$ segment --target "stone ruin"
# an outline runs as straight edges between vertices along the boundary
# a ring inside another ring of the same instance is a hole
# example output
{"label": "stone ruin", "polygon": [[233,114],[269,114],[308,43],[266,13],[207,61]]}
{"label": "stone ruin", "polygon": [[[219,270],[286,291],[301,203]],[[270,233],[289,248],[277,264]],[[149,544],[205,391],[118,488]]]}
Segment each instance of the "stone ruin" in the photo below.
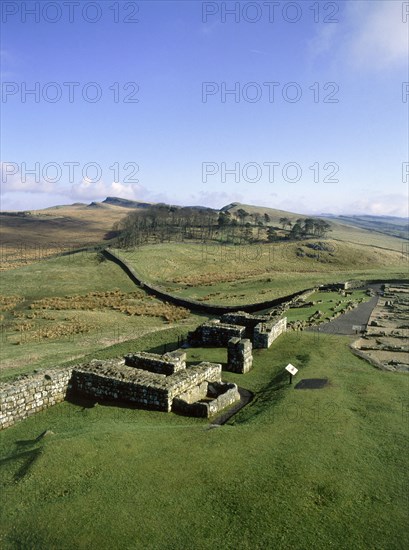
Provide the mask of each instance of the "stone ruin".
{"label": "stone ruin", "polygon": [[262,349],[269,348],[274,340],[281,334],[286,331],[287,327],[287,318],[285,317],[279,320],[272,320],[266,323],[260,323],[255,327],[253,337],[253,342],[254,348]]}
{"label": "stone ruin", "polygon": [[364,335],[350,346],[353,352],[380,369],[409,373],[409,284],[402,283],[384,284],[384,290],[372,312]]}
{"label": "stone ruin", "polygon": [[235,403],[240,397],[236,384],[215,382],[212,383],[204,382],[203,383],[181,394],[173,400],[173,411],[191,416],[204,417],[211,417],[221,410]]}
{"label": "stone ruin", "polygon": [[266,315],[261,316],[253,315],[243,312],[232,313],[224,314],[220,320],[216,319],[205,323],[201,325],[194,331],[188,334],[188,343],[193,346],[200,346],[227,347],[231,338],[237,338],[242,339],[246,337],[250,339],[254,348],[264,349],[269,348],[274,340],[281,334],[286,331],[287,325],[287,317],[280,319]]}
{"label": "stone ruin", "polygon": [[167,353],[161,356],[152,353],[140,352],[133,354],[128,354],[125,358],[125,365],[148,371],[159,374],[170,375],[182,370],[186,368],[186,352],[177,349],[176,351]]}
{"label": "stone ruin", "polygon": [[245,327],[245,337],[250,339],[253,337],[254,329],[259,323],[267,323],[272,320],[270,315],[254,315],[244,312],[238,311],[240,312],[235,312],[223,314],[221,318],[221,322]]}
{"label": "stone ruin", "polygon": [[240,399],[237,385],[221,382],[222,365],[205,362],[186,368],[186,353],[182,350],[161,355],[142,352],[127,355],[124,361],[92,361],[88,364],[73,369],[71,384],[73,393],[102,400],[126,402],[147,409],[169,412],[173,411],[191,415],[210,417],[226,406]]}
{"label": "stone ruin", "polygon": [[188,333],[188,343],[193,346],[227,347],[229,340],[234,337],[242,338],[244,335],[245,327],[231,324],[223,323],[218,319],[215,319],[204,323],[198,327],[195,331]]}
{"label": "stone ruin", "polygon": [[233,338],[229,340],[227,348],[228,358],[226,370],[237,373],[243,374],[249,372],[252,367],[253,358],[252,353],[252,342],[248,339]]}
{"label": "stone ruin", "polygon": [[221,377],[222,368],[220,364],[204,362],[186,368],[186,354],[184,349],[162,355],[142,352],[127,355],[125,359],[93,360],[88,363],[62,369],[57,368],[29,376],[25,375],[12,383],[3,384],[0,388],[0,430],[8,427],[32,415],[66,399],[75,399],[80,396],[100,401],[115,402],[133,405],[144,409],[168,412],[172,411],[193,416],[210,417],[239,400],[240,395],[236,384],[222,382]]}

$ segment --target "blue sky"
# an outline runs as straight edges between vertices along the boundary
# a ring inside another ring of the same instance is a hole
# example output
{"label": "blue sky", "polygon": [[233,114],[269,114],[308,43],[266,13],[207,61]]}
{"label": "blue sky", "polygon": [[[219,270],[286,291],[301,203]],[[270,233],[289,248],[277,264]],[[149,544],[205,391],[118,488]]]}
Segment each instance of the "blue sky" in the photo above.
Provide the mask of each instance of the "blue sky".
{"label": "blue sky", "polygon": [[[408,216],[408,184],[405,177],[408,158],[408,100],[403,92],[408,81],[409,19],[404,1],[283,2],[179,2],[169,1],[110,2],[3,2],[1,53],[2,115],[1,154],[2,168],[1,209],[26,209],[104,199],[108,194],[147,201],[206,205],[219,208],[234,200],[304,213],[357,213]],[[35,15],[25,12],[24,5],[37,11]]]}

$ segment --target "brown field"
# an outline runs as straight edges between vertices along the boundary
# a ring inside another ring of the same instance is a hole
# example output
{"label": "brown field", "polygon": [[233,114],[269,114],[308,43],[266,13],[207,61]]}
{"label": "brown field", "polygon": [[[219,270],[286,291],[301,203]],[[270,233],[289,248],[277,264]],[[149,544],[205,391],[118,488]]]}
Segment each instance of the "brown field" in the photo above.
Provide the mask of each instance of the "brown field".
{"label": "brown field", "polygon": [[33,211],[28,215],[10,215],[6,213],[0,213],[0,239],[2,244],[0,254],[0,270],[13,269],[65,252],[75,249],[94,245],[110,238],[110,233],[114,224],[129,213],[130,209],[125,207],[108,204],[96,203],[96,206],[78,205],[62,206]]}

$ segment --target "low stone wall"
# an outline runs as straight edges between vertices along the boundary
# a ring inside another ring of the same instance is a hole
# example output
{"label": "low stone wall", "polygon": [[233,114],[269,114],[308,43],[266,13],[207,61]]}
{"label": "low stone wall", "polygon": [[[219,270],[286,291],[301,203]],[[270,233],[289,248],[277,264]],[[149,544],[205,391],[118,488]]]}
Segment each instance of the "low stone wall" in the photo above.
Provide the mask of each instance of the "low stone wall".
{"label": "low stone wall", "polygon": [[208,382],[204,382],[184,392],[174,399],[174,403],[178,399],[182,400],[188,404],[191,404],[206,398],[208,391],[208,386],[209,386]]}
{"label": "low stone wall", "polygon": [[362,281],[358,280],[349,280],[347,281],[335,283],[330,283],[322,285],[320,285],[319,289],[325,291],[333,291],[353,289],[357,288],[361,288],[364,284]]}
{"label": "low stone wall", "polygon": [[247,373],[251,369],[253,360],[252,351],[252,342],[248,339],[233,338],[229,340],[227,349],[228,353],[228,358],[226,370],[238,373]]}
{"label": "low stone wall", "polygon": [[74,392],[101,400],[126,402],[150,409],[170,412],[174,398],[187,390],[204,382],[217,382],[221,380],[221,364],[203,363],[167,376],[142,370],[122,364],[110,367],[107,361],[92,361],[88,364],[74,369],[72,375],[72,388]]}
{"label": "low stone wall", "polygon": [[133,354],[128,354],[125,358],[125,365],[136,368],[159,374],[170,375],[186,368],[186,352],[182,351],[177,351],[175,352],[171,352],[161,355],[144,352],[140,352]]}
{"label": "low stone wall", "polygon": [[6,428],[21,420],[64,400],[70,385],[72,368],[56,369],[44,371],[40,373],[20,379],[12,383],[2,385],[0,389],[0,429]]}
{"label": "low stone wall", "polygon": [[173,400],[172,410],[186,415],[209,418],[239,400],[240,396],[237,385],[232,383],[213,383],[208,385],[206,393],[203,394],[204,385],[200,389],[201,400],[197,401],[192,401],[192,394],[187,392],[180,395]]}
{"label": "low stone wall", "polygon": [[221,322],[227,324],[243,326],[246,328],[245,335],[246,337],[251,338],[253,334],[253,331],[256,325],[263,322],[266,323],[272,318],[268,315],[252,315],[243,311],[232,313],[227,313],[221,316]]}
{"label": "low stone wall", "polygon": [[229,340],[234,337],[242,338],[244,336],[245,328],[244,326],[225,324],[216,319],[215,319],[199,326],[195,331],[188,334],[188,342],[192,345],[199,345],[219,347],[227,347]]}
{"label": "low stone wall", "polygon": [[254,330],[253,340],[253,344],[254,348],[261,349],[265,349],[270,347],[273,341],[287,329],[287,319],[285,316],[283,319],[272,321],[268,323],[261,323],[256,326]]}

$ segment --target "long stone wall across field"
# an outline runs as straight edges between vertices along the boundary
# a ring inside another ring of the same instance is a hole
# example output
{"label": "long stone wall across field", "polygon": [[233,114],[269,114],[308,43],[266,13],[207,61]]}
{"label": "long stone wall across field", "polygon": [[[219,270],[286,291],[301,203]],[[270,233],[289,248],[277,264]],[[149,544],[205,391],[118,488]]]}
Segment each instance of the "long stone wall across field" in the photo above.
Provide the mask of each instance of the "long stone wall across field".
{"label": "long stone wall across field", "polygon": [[64,400],[69,390],[72,368],[58,369],[48,370],[16,381],[12,383],[2,385],[0,389],[0,429],[7,428],[15,423]]}
{"label": "long stone wall across field", "polygon": [[138,274],[134,268],[112,250],[105,249],[101,252],[105,257],[120,266],[131,279],[135,283],[139,286],[143,287],[145,291],[164,301],[186,308],[190,310],[213,315],[221,315],[225,313],[241,311],[250,312],[254,312],[279,306],[286,302],[288,302],[306,292],[313,291],[313,289],[305,289],[287,296],[262,302],[236,306],[222,306],[207,304],[194,300],[179,297],[166,292],[162,289],[146,281]]}

